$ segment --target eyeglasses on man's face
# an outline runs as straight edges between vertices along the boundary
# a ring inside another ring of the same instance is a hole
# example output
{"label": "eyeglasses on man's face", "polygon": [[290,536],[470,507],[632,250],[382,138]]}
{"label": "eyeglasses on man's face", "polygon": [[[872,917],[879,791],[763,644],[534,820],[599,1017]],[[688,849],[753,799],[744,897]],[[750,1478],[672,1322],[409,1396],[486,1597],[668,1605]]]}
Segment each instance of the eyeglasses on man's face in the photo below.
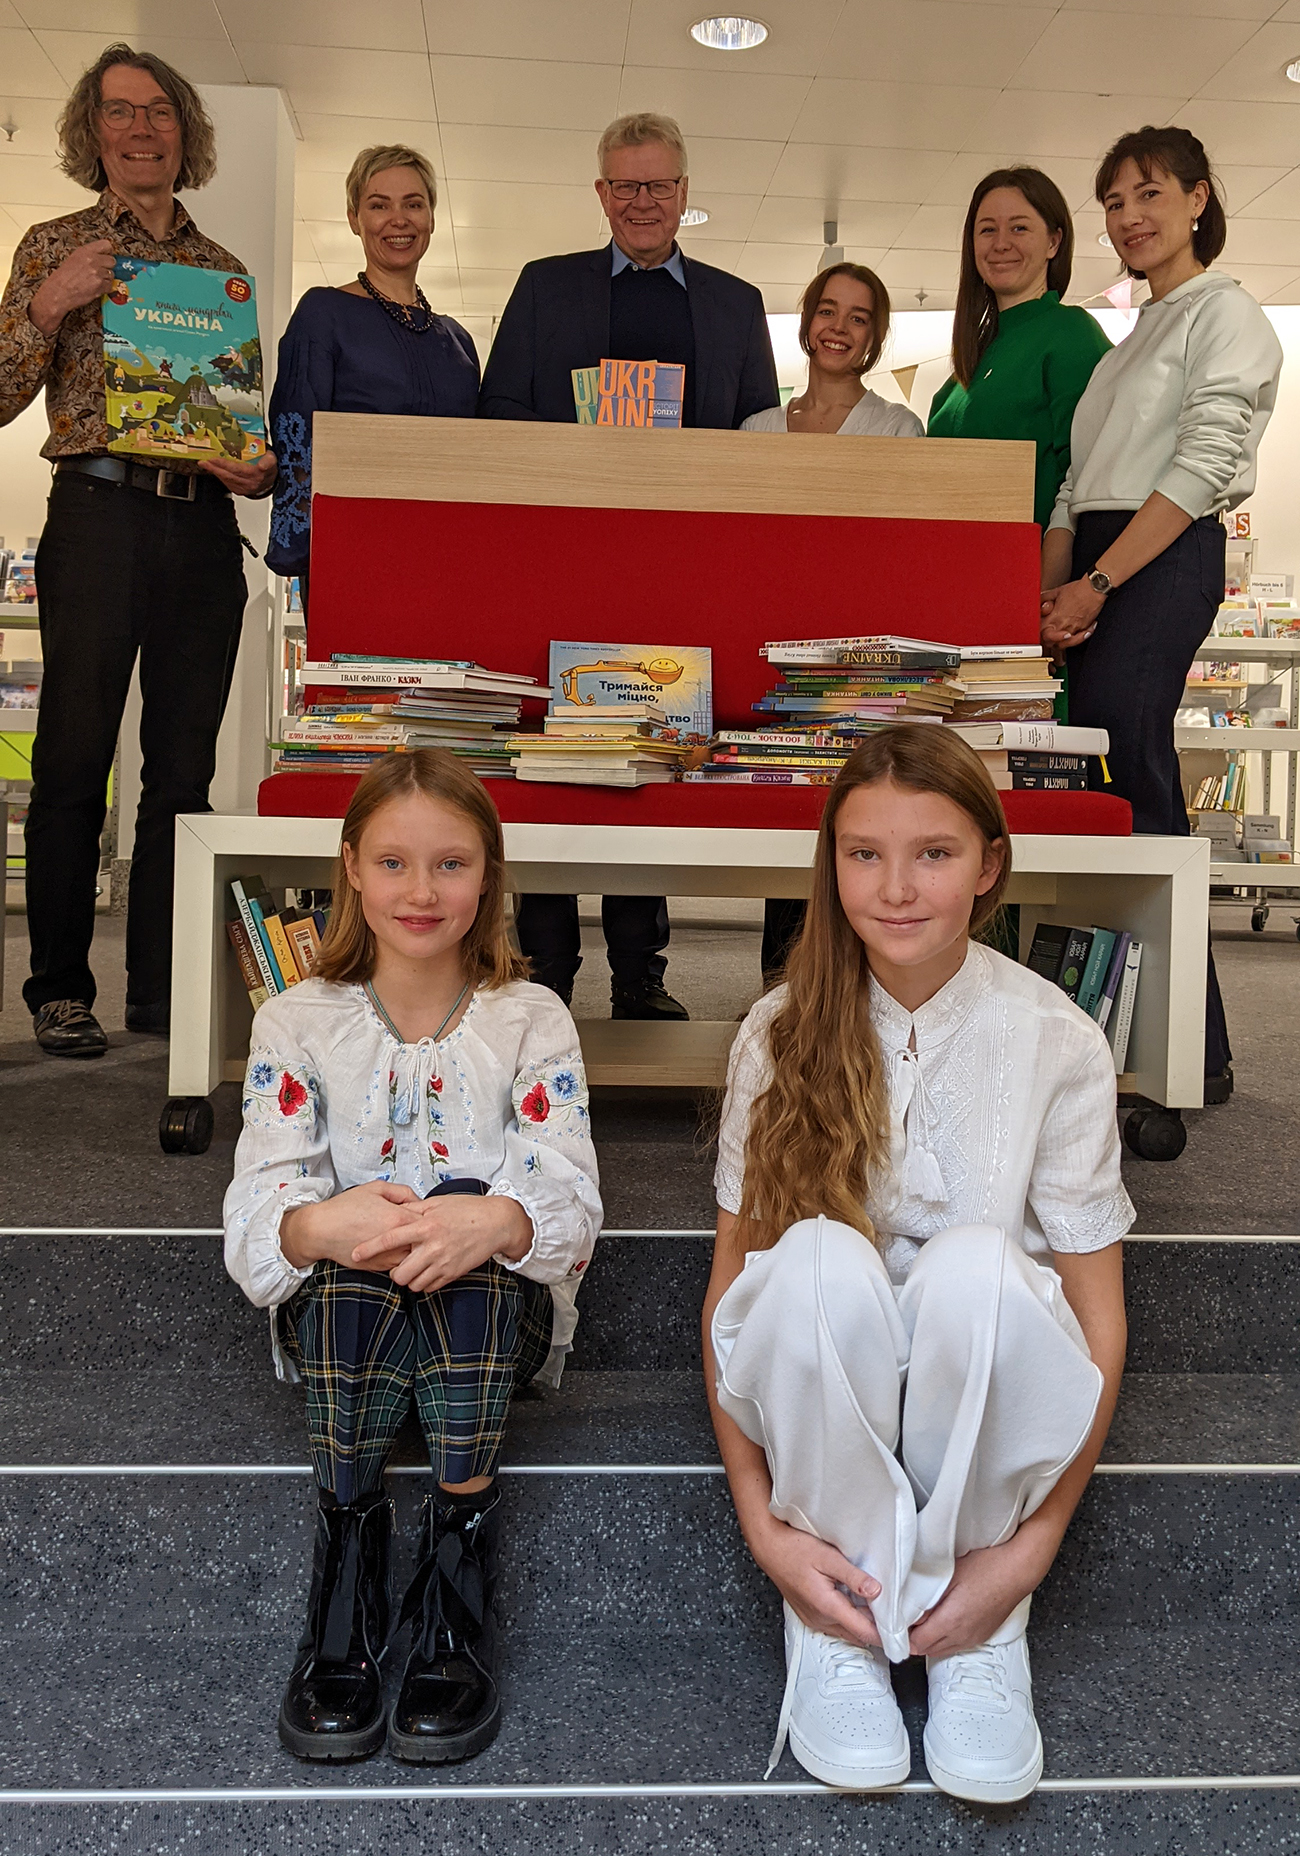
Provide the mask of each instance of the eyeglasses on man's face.
{"label": "eyeglasses on man's face", "polygon": [[675,179],[658,179],[647,181],[621,180],[605,180],[604,184],[613,198],[621,202],[636,201],[643,187],[652,199],[663,201],[671,198],[681,184],[682,176]]}
{"label": "eyeglasses on man's face", "polygon": [[143,111],[151,127],[160,131],[175,130],[179,124],[178,108],[169,102],[153,102],[147,105],[132,104],[124,99],[108,99],[99,104],[99,116],[109,126],[116,129],[129,129],[134,126],[136,115]]}

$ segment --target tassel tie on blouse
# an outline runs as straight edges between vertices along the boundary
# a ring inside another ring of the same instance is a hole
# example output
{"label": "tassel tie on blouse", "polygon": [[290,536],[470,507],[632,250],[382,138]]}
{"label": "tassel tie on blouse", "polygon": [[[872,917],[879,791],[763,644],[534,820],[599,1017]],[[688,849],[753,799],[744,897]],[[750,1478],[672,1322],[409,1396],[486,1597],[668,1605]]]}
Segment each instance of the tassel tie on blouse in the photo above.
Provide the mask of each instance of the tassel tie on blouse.
{"label": "tassel tie on blouse", "polygon": [[928,1143],[935,1120],[933,1105],[927,1090],[918,1053],[909,1047],[894,1053],[894,1105],[905,1132],[905,1150],[898,1182],[904,1195],[916,1198],[927,1205],[941,1207],[948,1203],[949,1193],[937,1160]]}
{"label": "tassel tie on blouse", "polygon": [[392,1128],[407,1126],[418,1119],[424,1098],[426,1084],[432,1069],[433,1047],[423,1042],[415,1045],[401,1044],[392,1052],[390,1059],[389,1095],[389,1118]]}

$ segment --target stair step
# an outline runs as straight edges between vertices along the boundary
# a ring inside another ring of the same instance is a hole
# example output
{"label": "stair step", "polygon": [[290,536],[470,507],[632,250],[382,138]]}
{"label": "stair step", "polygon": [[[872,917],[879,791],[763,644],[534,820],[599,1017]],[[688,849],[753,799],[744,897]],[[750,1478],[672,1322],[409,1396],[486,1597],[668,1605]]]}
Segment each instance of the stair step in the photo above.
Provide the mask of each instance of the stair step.
{"label": "stair step", "polygon": [[[280,1749],[272,1732],[277,1700],[301,1622],[313,1502],[305,1477],[106,1477],[92,1482],[53,1474],[0,1485],[0,1520],[9,1549],[0,1618],[13,1651],[0,1756],[0,1788],[420,1784],[756,1783],[773,1731],[783,1682],[778,1600],[741,1545],[720,1477],[524,1475],[507,1481],[500,1609],[506,1629],[506,1721],[500,1740],[470,1767],[413,1773],[382,1756],[360,1768],[303,1768]],[[1290,1577],[1300,1525],[1289,1477],[1110,1477],[1095,1481],[1037,1602],[1031,1633],[1038,1704],[1052,1779],[1295,1773],[1300,1767],[1295,1639],[1300,1601]],[[416,1534],[417,1485],[395,1477],[403,1567]],[[922,1722],[923,1672],[915,1662],[898,1671],[900,1694],[915,1733]],[[802,1777],[788,1753],[779,1777]],[[1190,1705],[1197,1694],[1232,1705]]]}
{"label": "stair step", "polygon": [[[0,1394],[5,1412],[4,1466],[303,1464],[307,1459],[303,1393],[275,1382],[265,1351],[253,1364],[204,1371],[119,1364],[85,1369],[0,1368]],[[699,1372],[601,1372],[569,1368],[558,1392],[526,1393],[513,1403],[504,1457],[505,1464],[714,1464],[718,1457]],[[1300,1464],[1300,1374],[1230,1374],[1129,1373],[1102,1461],[1109,1464]],[[400,1437],[396,1463],[428,1466],[417,1429],[411,1423]]]}

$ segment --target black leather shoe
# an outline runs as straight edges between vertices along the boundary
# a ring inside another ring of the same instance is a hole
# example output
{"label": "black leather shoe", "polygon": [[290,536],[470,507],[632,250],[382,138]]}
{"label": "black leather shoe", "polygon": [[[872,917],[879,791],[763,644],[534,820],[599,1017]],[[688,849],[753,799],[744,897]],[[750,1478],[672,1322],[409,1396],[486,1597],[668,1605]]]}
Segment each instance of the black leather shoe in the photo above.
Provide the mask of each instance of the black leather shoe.
{"label": "black leather shoe", "polygon": [[60,1000],[48,1003],[38,1010],[34,1018],[34,1033],[38,1043],[47,1053],[68,1058],[87,1059],[103,1056],[108,1046],[107,1036],[87,1005],[77,1000]]}
{"label": "black leather shoe", "polygon": [[663,1022],[688,1021],[689,1014],[685,1007],[668,993],[659,979],[651,978],[634,988],[613,986],[611,993],[612,1004],[611,1015],[612,1019],[659,1021]]}
{"label": "black leather shoe", "polygon": [[487,1748],[500,1730],[501,1706],[496,1677],[497,1629],[493,1606],[496,1578],[499,1490],[493,1485],[478,1504],[440,1494],[426,1498],[422,1557],[403,1607],[402,1622],[412,1624],[411,1647],[399,1696],[389,1717],[388,1746],[393,1756],[412,1763],[445,1763],[466,1759]]}
{"label": "black leather shoe", "polygon": [[281,1705],[277,1729],[283,1746],[300,1758],[322,1761],[348,1761],[366,1757],[382,1745],[385,1729],[381,1666],[389,1629],[388,1579],[393,1507],[386,1495],[378,1491],[345,1506],[324,1490],[320,1492],[307,1623]]}
{"label": "black leather shoe", "polygon": [[1218,1074],[1205,1076],[1203,1101],[1205,1106],[1222,1105],[1228,1101],[1233,1092],[1234,1082],[1232,1068],[1228,1066]]}
{"label": "black leather shoe", "polygon": [[129,1032],[166,1038],[170,1030],[170,1004],[166,1001],[156,1004],[138,1005],[128,1001],[125,1010],[125,1027]]}

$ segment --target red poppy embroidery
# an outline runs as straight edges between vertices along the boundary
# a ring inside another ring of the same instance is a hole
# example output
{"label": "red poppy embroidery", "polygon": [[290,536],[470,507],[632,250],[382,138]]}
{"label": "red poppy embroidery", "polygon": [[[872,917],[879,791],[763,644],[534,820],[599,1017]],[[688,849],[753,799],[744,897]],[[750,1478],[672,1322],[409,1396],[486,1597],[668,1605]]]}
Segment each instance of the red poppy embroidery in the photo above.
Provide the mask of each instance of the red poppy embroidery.
{"label": "red poppy embroidery", "polygon": [[382,1145],[380,1157],[381,1161],[385,1161],[393,1157],[395,1150],[395,1144],[393,1138],[389,1137]]}
{"label": "red poppy embroidery", "polygon": [[281,1112],[286,1117],[294,1115],[307,1102],[307,1092],[303,1085],[294,1078],[286,1071],[282,1075],[278,1099]]}
{"label": "red poppy embroidery", "polygon": [[571,1273],[576,1275],[585,1269],[587,1262],[585,1259],[577,1262],[573,1267]]}
{"label": "red poppy embroidery", "polygon": [[430,1152],[440,1158],[445,1159],[449,1158],[449,1150],[446,1145],[436,1141],[430,1141]]}
{"label": "red poppy embroidery", "polygon": [[538,1123],[544,1122],[548,1118],[550,1106],[549,1099],[543,1085],[539,1082],[524,1095],[520,1104],[520,1112],[529,1120]]}
{"label": "red poppy embroidery", "polygon": [[429,1091],[434,1094],[441,1094],[443,1087],[443,1083],[441,1077],[435,1076],[431,1076],[429,1080]]}

